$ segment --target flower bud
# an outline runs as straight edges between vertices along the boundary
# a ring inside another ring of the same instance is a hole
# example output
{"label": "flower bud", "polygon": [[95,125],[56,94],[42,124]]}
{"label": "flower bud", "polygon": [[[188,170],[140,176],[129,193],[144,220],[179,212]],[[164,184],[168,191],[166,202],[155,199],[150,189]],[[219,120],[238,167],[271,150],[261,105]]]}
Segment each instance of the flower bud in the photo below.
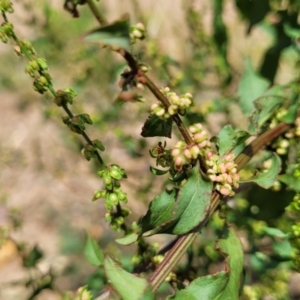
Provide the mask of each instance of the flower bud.
{"label": "flower bud", "polygon": [[110,202],[114,205],[116,205],[120,202],[119,201],[118,197],[116,193],[111,193],[109,194],[109,198]]}
{"label": "flower bud", "polygon": [[171,155],[174,157],[178,157],[176,156],[180,155],[181,152],[180,149],[175,148],[175,149],[172,150]]}
{"label": "flower bud", "polygon": [[193,140],[198,144],[202,142],[208,138],[206,131],[202,131],[201,133],[198,133],[194,135]]}
{"label": "flower bud", "polygon": [[198,146],[196,145],[195,145],[190,149],[190,153],[191,153],[193,159],[196,159],[198,156],[200,152],[200,150]]}

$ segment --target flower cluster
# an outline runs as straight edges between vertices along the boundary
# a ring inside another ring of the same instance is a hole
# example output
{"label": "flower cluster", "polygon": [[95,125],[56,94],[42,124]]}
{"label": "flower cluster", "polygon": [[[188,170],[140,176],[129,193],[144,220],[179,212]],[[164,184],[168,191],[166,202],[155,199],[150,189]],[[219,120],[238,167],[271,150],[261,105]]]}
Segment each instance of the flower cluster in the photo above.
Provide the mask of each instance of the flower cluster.
{"label": "flower cluster", "polygon": [[178,96],[175,92],[171,92],[169,87],[167,87],[160,90],[167,97],[170,102],[170,106],[166,109],[161,103],[156,103],[151,106],[151,113],[155,115],[164,120],[168,119],[171,116],[176,114],[185,115],[186,111],[193,103],[193,97],[190,93],[186,93],[180,96]]}
{"label": "flower cluster", "polygon": [[48,72],[48,66],[46,60],[43,58],[37,57],[33,57],[29,62],[26,67],[25,72],[29,74],[31,77],[35,78],[33,85],[35,90],[42,94],[47,91],[52,80],[50,75]]}
{"label": "flower cluster", "polygon": [[141,40],[145,39],[146,35],[146,32],[145,27],[142,23],[138,23],[136,24],[131,26],[130,29],[130,39],[131,37],[133,44],[137,39]]}
{"label": "flower cluster", "polygon": [[184,165],[188,165],[194,160],[198,158],[199,154],[203,154],[210,150],[211,145],[206,131],[203,129],[202,124],[198,123],[193,125],[188,128],[192,134],[193,143],[188,145],[183,141],[179,141],[175,146],[171,154],[173,158],[174,162],[175,169],[180,172],[183,168]]}
{"label": "flower cluster", "polygon": [[233,154],[229,154],[222,157],[217,155],[212,152],[208,152],[206,156],[206,163],[208,167],[207,173],[209,178],[214,182],[217,182],[215,187],[222,195],[227,196],[232,196],[235,194],[233,189],[238,188],[239,184],[239,180],[240,178],[237,172],[237,166],[234,161],[235,155]]}
{"label": "flower cluster", "polygon": [[108,211],[105,216],[106,221],[108,221],[114,230],[119,231],[124,223],[124,218],[130,214],[130,211],[126,209],[121,209],[121,211],[114,212],[114,208],[119,205],[119,202],[127,203],[128,199],[126,193],[121,189],[120,180],[127,177],[125,171],[117,165],[114,164],[109,167],[105,169],[98,172],[98,174],[102,179],[106,189],[98,190],[94,193],[93,200],[94,201],[100,198],[105,198],[105,206]]}
{"label": "flower cluster", "polygon": [[13,24],[11,23],[6,22],[4,23],[0,26],[0,38],[3,43],[7,43],[8,42],[8,38],[12,36],[13,34]]}
{"label": "flower cluster", "polygon": [[[291,232],[290,241],[292,245],[296,250],[296,254],[294,258],[294,263],[297,270],[300,271],[300,223],[299,221],[297,222],[291,226]],[[286,209],[288,211],[294,214],[295,214],[297,219],[299,218],[300,208],[300,195],[299,193],[294,196],[293,200]]]}
{"label": "flower cluster", "polygon": [[12,2],[9,0],[0,0],[0,12],[3,13],[13,13],[14,11]]}
{"label": "flower cluster", "polygon": [[216,183],[215,189],[225,196],[234,196],[234,189],[238,188],[239,176],[237,172],[237,166],[234,161],[234,154],[229,154],[222,157],[213,152],[210,141],[209,141],[207,132],[203,128],[202,124],[198,123],[189,127],[189,129],[192,134],[193,143],[187,145],[184,141],[179,141],[175,146],[171,154],[174,161],[174,167],[178,172],[182,171],[184,166],[190,164],[201,155],[205,157],[205,161],[208,168],[207,172],[209,179]]}

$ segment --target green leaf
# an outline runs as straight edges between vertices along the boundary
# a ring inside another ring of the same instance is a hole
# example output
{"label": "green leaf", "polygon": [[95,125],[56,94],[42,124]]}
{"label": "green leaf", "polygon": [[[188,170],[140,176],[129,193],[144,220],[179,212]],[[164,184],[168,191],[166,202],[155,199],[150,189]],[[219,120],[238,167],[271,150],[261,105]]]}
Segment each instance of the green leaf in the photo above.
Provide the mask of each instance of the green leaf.
{"label": "green leaf", "polygon": [[168,170],[162,170],[155,168],[151,166],[150,165],[150,170],[152,174],[157,175],[157,176],[166,174],[169,172],[169,168]]}
{"label": "green leaf", "polygon": [[230,125],[225,125],[218,134],[217,137],[217,143],[219,155],[222,156],[229,152],[235,147],[239,146],[244,143],[245,140],[250,136],[247,132],[239,130],[240,129],[235,129]]}
{"label": "green leaf", "polygon": [[290,124],[294,123],[294,122],[296,119],[298,114],[299,104],[300,103],[296,103],[288,107],[287,114],[284,115],[279,119],[283,122]]}
{"label": "green leaf", "polygon": [[166,232],[178,235],[183,234],[188,232],[197,226],[206,216],[210,203],[211,195],[213,187],[213,182],[204,180],[201,175],[197,166],[190,172],[190,173],[186,183],[181,189],[178,194],[176,204],[174,208],[173,222],[177,222],[170,228],[168,228]]}
{"label": "green leaf", "polygon": [[225,288],[228,281],[229,277],[227,272],[222,271],[213,275],[198,278],[192,281],[188,287],[184,289],[177,292],[175,296],[168,297],[167,300],[190,300],[207,299],[212,300],[216,298],[223,290]]}
{"label": "green leaf", "polygon": [[277,109],[281,106],[285,99],[283,89],[281,86],[274,86],[265,93],[264,93],[262,97],[261,97],[255,101],[255,106],[257,107],[257,111],[251,116],[252,122],[252,123],[256,123],[256,130],[264,125],[266,121],[267,121],[273,116]]}
{"label": "green leaf", "polygon": [[124,237],[116,239],[116,242],[119,244],[124,245],[128,245],[133,243],[137,241],[138,237],[138,234],[134,233],[130,233],[130,234],[124,236]]}
{"label": "green leaf", "polygon": [[164,120],[161,119],[155,115],[150,115],[144,124],[141,135],[144,137],[149,137],[162,136],[166,137],[171,138],[172,132],[172,124],[173,122],[171,118]]}
{"label": "green leaf", "polygon": [[220,300],[239,300],[239,292],[241,284],[242,279],[243,267],[243,250],[241,242],[232,229],[226,223],[220,238],[218,240],[215,248],[225,255],[226,259],[225,261],[226,267],[225,269],[229,276],[229,280],[224,290],[217,299]]}
{"label": "green leaf", "polygon": [[288,236],[288,234],[281,231],[281,230],[277,228],[267,227],[267,226],[263,228],[263,231],[268,235],[272,237],[283,238],[287,238]]}
{"label": "green leaf", "polygon": [[284,31],[287,36],[293,39],[297,39],[300,38],[300,28],[295,28],[293,27],[289,24],[285,23],[284,26]]}
{"label": "green leaf", "polygon": [[256,183],[263,188],[267,189],[271,187],[276,179],[277,179],[277,175],[278,175],[281,169],[281,160],[278,155],[274,153],[272,157],[272,163],[270,169],[268,169],[268,171],[264,173],[259,173],[253,178],[246,181],[249,182],[254,182]]}
{"label": "green leaf", "polygon": [[130,273],[129,273],[122,268],[119,263],[118,263],[109,256],[104,259],[104,267],[106,274],[108,278],[123,300],[139,300],[144,298],[143,296],[146,292],[147,298],[145,299],[154,299],[154,297],[149,296],[148,281],[145,279],[137,277]]}
{"label": "green leaf", "polygon": [[289,241],[290,240],[284,239],[286,240],[274,241],[273,240],[272,246],[273,252],[281,258],[281,259],[286,260],[291,260],[293,257],[295,253],[295,250],[291,245]]}
{"label": "green leaf", "polygon": [[253,69],[251,63],[248,58],[245,65],[245,70],[243,75],[239,83],[238,89],[238,93],[240,105],[243,112],[246,116],[250,116],[255,108],[254,101],[263,94],[266,90],[269,84],[267,80],[257,74]]}
{"label": "green leaf", "polygon": [[130,26],[128,20],[121,20],[107,26],[96,29],[88,33],[84,38],[85,41],[99,43],[103,45],[116,47],[128,50],[130,50]]}
{"label": "green leaf", "polygon": [[145,216],[139,220],[139,224],[141,227],[141,232],[146,236],[152,235],[163,231],[166,226],[170,225],[173,213],[175,202],[176,191],[174,190],[171,192],[164,191],[161,195],[155,197],[153,201],[150,202],[148,210]]}
{"label": "green leaf", "polygon": [[96,241],[89,236],[88,234],[86,244],[84,250],[85,255],[90,264],[97,266],[99,266],[103,264],[104,256]]}
{"label": "green leaf", "polygon": [[295,192],[300,192],[300,179],[298,178],[297,178],[291,174],[284,174],[279,176],[278,175],[278,180],[279,180],[284,183],[291,189],[297,191]]}

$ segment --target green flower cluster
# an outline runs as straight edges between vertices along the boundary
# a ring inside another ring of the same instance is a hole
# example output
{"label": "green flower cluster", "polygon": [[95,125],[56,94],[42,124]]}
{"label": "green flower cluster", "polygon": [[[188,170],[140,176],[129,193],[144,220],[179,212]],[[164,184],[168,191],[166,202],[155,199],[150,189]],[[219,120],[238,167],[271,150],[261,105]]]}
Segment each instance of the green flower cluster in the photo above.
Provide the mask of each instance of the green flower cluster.
{"label": "green flower cluster", "polygon": [[4,22],[0,27],[0,38],[3,43],[7,43],[9,38],[13,35],[14,31],[13,30],[13,24],[8,22]]}
{"label": "green flower cluster", "polygon": [[137,266],[143,263],[143,262],[150,261],[156,266],[157,265],[163,260],[164,256],[162,255],[158,255],[157,252],[159,248],[159,244],[157,243],[152,243],[150,244],[143,241],[139,244],[138,252],[137,254],[133,256],[131,260],[134,265]]}
{"label": "green flower cluster", "polygon": [[136,24],[131,26],[130,29],[130,37],[133,43],[137,40],[141,40],[145,39],[146,35],[146,32],[145,27],[142,23],[138,23]]}
{"label": "green flower cluster", "polygon": [[9,0],[0,0],[0,12],[3,13],[13,13],[14,11],[12,2]]}
{"label": "green flower cluster", "polygon": [[180,96],[178,96],[175,92],[171,92],[169,87],[167,87],[160,90],[167,97],[170,102],[170,106],[166,109],[163,105],[162,103],[154,103],[151,107],[151,114],[158,116],[161,119],[165,120],[170,118],[171,116],[176,114],[185,115],[187,109],[191,107],[193,103],[193,97],[190,93],[186,93]]}
{"label": "green flower cluster", "polygon": [[[294,264],[298,272],[300,272],[300,221],[298,221],[293,225],[291,227],[291,232],[290,241],[292,245],[296,250],[296,253],[294,259]],[[286,209],[288,211],[296,215],[296,218],[299,219],[300,211],[300,193],[299,193],[294,196],[293,200]]]}
{"label": "green flower cluster", "polygon": [[123,178],[127,178],[127,176],[124,169],[120,168],[118,165],[114,164],[104,170],[99,171],[98,174],[102,179],[106,189],[96,191],[93,197],[93,200],[96,200],[100,198],[106,198],[106,208],[111,212],[115,206],[121,201],[122,202],[127,203],[127,195],[121,190],[120,185],[120,180]]}
{"label": "green flower cluster", "polygon": [[47,91],[52,80],[50,75],[48,72],[48,66],[46,60],[43,58],[37,57],[33,57],[29,62],[26,67],[25,72],[35,79],[33,84],[36,91],[42,94]]}
{"label": "green flower cluster", "polygon": [[93,297],[91,291],[90,292],[87,286],[82,286],[84,287],[80,287],[77,291],[76,295],[75,300],[93,300]]}
{"label": "green flower cluster", "polygon": [[124,223],[124,218],[130,214],[129,210],[122,208],[121,211],[114,212],[114,208],[121,202],[128,203],[127,194],[121,189],[120,180],[127,177],[125,171],[117,165],[114,164],[104,170],[99,171],[98,175],[102,178],[105,189],[101,190],[98,190],[94,193],[93,200],[94,201],[101,198],[105,198],[105,206],[108,211],[105,216],[106,221],[108,221],[114,230],[119,231]]}

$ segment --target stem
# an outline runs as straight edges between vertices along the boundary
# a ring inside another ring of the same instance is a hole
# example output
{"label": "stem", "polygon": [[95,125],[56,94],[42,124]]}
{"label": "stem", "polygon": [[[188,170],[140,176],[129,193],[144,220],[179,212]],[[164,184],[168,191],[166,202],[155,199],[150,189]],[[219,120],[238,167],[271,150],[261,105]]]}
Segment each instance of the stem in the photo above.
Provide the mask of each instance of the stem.
{"label": "stem", "polygon": [[107,22],[105,18],[102,13],[101,13],[96,5],[93,0],[86,0],[86,2],[90,9],[92,13],[93,13],[95,17],[98,21],[100,25],[100,26],[104,26],[107,25]]}
{"label": "stem", "polygon": [[[217,192],[213,192],[211,199],[210,208],[205,218],[192,232],[185,235],[179,237],[174,246],[167,253],[164,259],[151,275],[149,278],[153,291],[156,291],[163,282],[168,275],[170,271],[174,268],[181,258],[185,253],[203,227],[204,227],[219,205],[220,201],[220,196]],[[237,167],[240,171],[260,149],[268,143],[279,136],[286,131],[292,126],[284,123],[281,123],[274,128],[267,131],[258,137],[248,145],[240,155],[236,158],[235,162],[238,166]]]}

